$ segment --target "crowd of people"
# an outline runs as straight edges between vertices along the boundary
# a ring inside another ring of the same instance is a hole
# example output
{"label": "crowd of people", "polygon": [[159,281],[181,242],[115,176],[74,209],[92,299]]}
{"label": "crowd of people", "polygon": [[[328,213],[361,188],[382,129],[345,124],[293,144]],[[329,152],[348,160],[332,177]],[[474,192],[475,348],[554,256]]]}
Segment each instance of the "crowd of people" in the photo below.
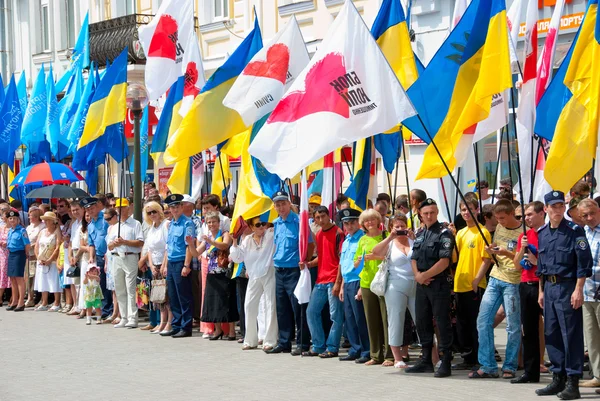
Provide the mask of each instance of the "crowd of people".
{"label": "crowd of people", "polygon": [[[488,182],[479,181],[477,191],[460,196],[459,213],[450,224],[438,221],[439,209],[436,201],[417,188],[393,201],[385,192],[363,212],[350,207],[350,201],[340,194],[333,210],[322,205],[320,193],[309,197],[310,232],[306,257],[300,252],[300,221],[296,201],[282,190],[271,198],[278,216],[271,224],[259,216],[231,222],[231,207],[222,207],[220,197],[210,194],[196,201],[188,195],[170,194],[163,200],[150,184],[143,204],[143,222],[132,218],[133,200],[109,194],[75,200],[59,199],[56,204],[34,203],[23,213],[20,202],[0,202],[0,303],[8,299],[8,311],[58,312],[84,320],[86,324],[112,324],[114,328],[139,328],[142,314],[150,320],[141,330],[171,338],[190,337],[196,328],[204,339],[238,341],[244,350],[261,349],[269,354],[287,353],[403,369],[408,374],[431,374],[439,378],[450,376],[453,370],[468,370],[471,379],[502,377],[515,384],[540,382],[540,374],[548,372],[544,358],[547,350],[553,381],[535,392],[539,395],[555,395],[566,400],[580,398],[579,386],[600,388],[600,208],[597,200],[590,199],[591,186],[584,178],[566,196],[557,190],[546,194],[544,203],[536,201],[523,205],[513,199],[510,181],[500,182],[500,192],[490,195]],[[300,304],[294,294],[303,269],[308,269],[313,281],[309,303]],[[506,320],[507,342],[503,361],[494,344],[494,328]],[[581,383],[586,345],[592,379]],[[146,294],[153,302],[140,302],[140,283],[152,283]],[[422,349],[418,360],[412,364],[408,349],[417,344]]]}

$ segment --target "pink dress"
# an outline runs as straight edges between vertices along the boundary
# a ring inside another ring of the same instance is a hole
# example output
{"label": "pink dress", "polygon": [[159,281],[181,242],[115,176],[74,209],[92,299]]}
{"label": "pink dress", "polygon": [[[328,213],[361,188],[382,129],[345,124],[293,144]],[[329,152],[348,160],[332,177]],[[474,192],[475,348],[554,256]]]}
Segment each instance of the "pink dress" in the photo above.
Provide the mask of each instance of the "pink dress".
{"label": "pink dress", "polygon": [[4,228],[0,228],[0,243],[4,243],[4,246],[0,246],[0,288],[3,289],[7,288],[11,288],[11,284],[7,274],[8,266],[8,258],[9,252],[6,246],[6,243],[8,234],[8,230]]}

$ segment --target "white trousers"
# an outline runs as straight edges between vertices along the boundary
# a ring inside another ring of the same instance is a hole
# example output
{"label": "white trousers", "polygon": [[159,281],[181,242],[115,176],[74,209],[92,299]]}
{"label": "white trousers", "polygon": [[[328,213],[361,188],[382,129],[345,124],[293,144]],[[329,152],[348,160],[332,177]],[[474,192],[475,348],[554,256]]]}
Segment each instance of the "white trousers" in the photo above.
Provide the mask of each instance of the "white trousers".
{"label": "white trousers", "polygon": [[257,320],[259,312],[260,301],[264,293],[264,300],[266,312],[265,315],[265,333],[263,342],[263,346],[269,346],[274,347],[277,343],[278,329],[276,309],[276,301],[275,270],[270,268],[265,276],[255,279],[250,279],[248,284],[245,301],[245,319],[246,331],[244,340],[244,344],[253,347],[258,346],[258,325]]}
{"label": "white trousers", "polygon": [[113,261],[113,269],[114,276],[116,297],[119,305],[119,309],[122,319],[130,323],[133,322],[137,323],[138,315],[138,310],[136,302],[136,281],[138,269],[138,256],[134,254],[122,257],[118,255],[112,255]]}

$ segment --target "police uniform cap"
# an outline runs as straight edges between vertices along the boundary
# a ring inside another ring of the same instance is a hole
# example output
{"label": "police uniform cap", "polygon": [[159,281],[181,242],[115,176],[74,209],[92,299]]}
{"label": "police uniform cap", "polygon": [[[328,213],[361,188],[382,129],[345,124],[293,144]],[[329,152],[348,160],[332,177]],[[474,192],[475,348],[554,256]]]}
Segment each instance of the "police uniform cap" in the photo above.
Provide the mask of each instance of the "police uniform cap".
{"label": "police uniform cap", "polygon": [[289,196],[286,192],[282,191],[277,191],[274,195],[272,199],[273,202],[286,200],[289,201],[290,201],[290,197]]}
{"label": "police uniform cap", "polygon": [[361,212],[357,210],[349,208],[345,209],[343,209],[338,212],[338,216],[342,222],[357,219],[359,219]]}
{"label": "police uniform cap", "polygon": [[80,200],[80,202],[79,202],[81,207],[86,208],[90,207],[94,205],[98,202],[98,199],[94,197],[88,197]]}
{"label": "police uniform cap", "polygon": [[19,212],[15,210],[11,210],[7,212],[6,216],[9,217],[20,217]]}
{"label": "police uniform cap", "polygon": [[169,206],[174,206],[179,204],[183,201],[184,197],[183,195],[179,194],[171,194],[173,195],[170,195],[166,198],[165,203]]}
{"label": "police uniform cap", "polygon": [[430,198],[427,198],[427,199],[420,203],[418,210],[419,208],[419,210],[424,207],[429,206],[437,205],[436,201]]}
{"label": "police uniform cap", "polygon": [[549,191],[544,197],[545,204],[548,206],[558,203],[564,203],[565,201],[565,197],[563,192],[559,191]]}

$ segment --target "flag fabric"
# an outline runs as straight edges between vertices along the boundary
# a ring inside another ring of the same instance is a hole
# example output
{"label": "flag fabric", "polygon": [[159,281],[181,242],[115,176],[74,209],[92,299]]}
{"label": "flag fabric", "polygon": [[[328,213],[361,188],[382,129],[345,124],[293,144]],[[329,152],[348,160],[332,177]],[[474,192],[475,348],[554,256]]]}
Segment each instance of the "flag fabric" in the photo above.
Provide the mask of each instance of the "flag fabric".
{"label": "flag fabric", "polygon": [[232,177],[229,165],[229,156],[219,152],[214,162],[214,166],[212,178],[211,194],[214,194],[218,196],[223,204],[228,203],[227,199],[227,195],[230,184],[231,186]]}
{"label": "flag fabric", "polygon": [[191,108],[181,123],[179,130],[173,141],[169,145],[163,157],[166,164],[172,164],[177,161],[186,159],[202,151],[217,145],[247,129],[242,119],[236,111],[223,106],[223,100],[236,80],[250,60],[262,47],[262,39],[257,19],[256,18],[254,28],[222,66],[217,69],[204,86],[194,101]]}
{"label": "flag fabric", "polygon": [[126,112],[127,68],[127,61],[128,49],[126,47],[107,69],[106,72],[95,91],[92,101],[89,108],[83,133],[79,142],[78,149],[88,144],[103,135],[107,127],[114,124],[120,123],[125,120]]}
{"label": "flag fabric", "polygon": [[191,167],[191,195],[193,199],[198,199],[201,197],[202,189],[204,182],[204,174],[206,170],[206,155],[204,151],[194,156],[190,159]]}
{"label": "flag fabric", "polygon": [[175,163],[167,184],[167,186],[172,193],[185,194],[190,193],[191,179],[191,169],[190,159],[188,158]]}
{"label": "flag fabric", "polygon": [[341,151],[339,149],[324,156],[324,166],[322,171],[321,169],[322,180],[321,201],[321,205],[328,207],[330,211],[331,216],[334,216],[336,210],[335,207],[335,200],[341,189],[342,180]]}
{"label": "flag fabric", "polygon": [[149,24],[140,26],[138,30],[140,42],[146,56],[145,82],[150,100],[155,100],[168,90],[171,85],[182,75],[182,68],[186,45],[184,41],[192,37],[194,29],[194,2],[190,0],[164,0],[160,6],[155,16]]}
{"label": "flag fabric", "polygon": [[352,2],[346,1],[309,64],[299,76],[276,107],[250,146],[249,153],[259,159],[267,170],[283,179],[294,177],[299,171],[328,153],[347,144],[388,130],[409,117],[415,115],[415,110],[394,73]]}
{"label": "flag fabric", "polygon": [[71,143],[70,152],[75,152],[84,129],[88,111],[94,94],[96,78],[92,67],[81,96],[79,104],[77,105],[77,109],[73,118],[73,122],[70,127],[67,136],[67,141]]}
{"label": "flag fabric", "polygon": [[242,271],[243,273],[244,267],[244,262],[240,262],[242,263],[234,263],[233,266],[232,276],[231,279],[234,279],[241,276]]}
{"label": "flag fabric", "polygon": [[[149,123],[149,115],[150,111],[148,106],[146,106],[142,113],[140,136],[140,166],[141,178],[142,182],[146,181],[147,172],[148,168],[148,145]],[[130,168],[130,172],[135,174],[135,153],[131,159]]]}
{"label": "flag fabric", "polygon": [[58,138],[60,134],[60,110],[56,94],[52,65],[50,65],[49,73],[47,79],[46,90],[48,103],[47,103],[46,126],[46,139],[50,144],[52,154],[56,157],[58,153]]}
{"label": "flag fabric", "polygon": [[561,18],[565,2],[565,0],[557,0],[549,26],[541,56],[538,61],[537,72],[536,97],[536,106],[539,102],[543,94],[549,85],[553,70],[553,64]]}
{"label": "flag fabric", "polygon": [[[0,108],[0,161],[7,164],[12,170],[14,165],[15,152],[21,144],[20,134],[21,136],[22,117],[21,106],[19,101],[16,82],[15,84],[14,74],[11,78],[4,100]],[[3,87],[1,92],[4,92]]]}
{"label": "flag fabric", "polygon": [[309,57],[303,37],[295,17],[293,15],[280,32],[256,54],[244,69],[231,88],[223,101],[223,105],[237,111],[243,119],[245,125],[249,126],[273,110],[285,92],[296,78],[309,63]]}
{"label": "flag fabric", "polygon": [[456,0],[452,19],[451,24],[451,31],[456,26],[462,17],[462,16],[466,10],[469,4],[469,0]]}
{"label": "flag fabric", "polygon": [[537,25],[538,15],[538,5],[537,0],[529,0],[528,4],[526,17],[523,76],[521,90],[521,95],[517,115],[517,137],[519,153],[518,154],[521,172],[520,177],[524,198],[527,200],[533,197],[531,184],[532,178],[533,150],[532,146],[534,132],[535,118],[535,107],[537,63],[538,35]]}
{"label": "flag fabric", "polygon": [[45,140],[45,129],[48,101],[46,90],[46,78],[43,64],[39,71],[35,82],[33,86],[32,91],[23,120],[21,136],[22,142],[26,144],[32,142],[37,142]]}
{"label": "flag fabric", "polygon": [[180,109],[184,91],[184,77],[180,77],[171,87],[169,91],[156,128],[155,128],[151,150],[151,153],[156,162],[156,155],[165,151],[169,140],[175,133],[181,122],[182,118],[179,112]]}
{"label": "flag fabric", "polygon": [[179,112],[180,116],[185,116],[190,109],[196,96],[199,94],[206,81],[201,54],[197,37],[193,31],[183,57],[182,72],[184,79],[184,87],[183,98]]}
{"label": "flag fabric", "polygon": [[[25,115],[27,107],[28,102],[27,93],[27,88],[25,71],[22,71],[17,85],[17,90],[23,116]],[[0,102],[0,106],[1,104],[3,102]]]}
{"label": "flag fabric", "polygon": [[[409,88],[408,93],[429,133],[434,138],[443,160],[451,171],[463,162],[473,142],[475,130],[474,125],[488,118],[495,97],[513,85],[508,47],[505,0],[473,0],[458,24],[448,37],[417,81]],[[432,144],[428,145],[417,179],[428,178],[439,178],[447,175],[447,170]],[[425,134],[421,121],[413,117],[405,122],[406,126],[429,143],[429,136]]]}
{"label": "flag fabric", "polygon": [[75,45],[71,57],[69,66],[61,78],[56,84],[56,89],[57,93],[62,92],[67,85],[72,76],[79,70],[79,71],[90,66],[90,56],[89,33],[89,12],[87,12],[83,22]]}
{"label": "flag fabric", "polygon": [[571,96],[565,103],[558,120],[546,164],[544,176],[553,189],[568,192],[573,185],[590,170],[596,153],[598,137],[598,120],[600,89],[600,23],[597,18],[598,6],[598,0],[590,0],[587,11],[577,37],[573,44],[573,50],[563,82]]}
{"label": "flag fabric", "polygon": [[310,232],[309,221],[308,196],[308,188],[307,183],[306,172],[304,169],[301,174],[301,182],[300,186],[301,196],[300,202],[299,245],[299,253],[300,261],[308,261],[308,248]]}
{"label": "flag fabric", "polygon": [[522,7],[522,0],[514,0],[511,6],[506,14],[506,18],[508,26],[509,40],[509,49],[510,55],[511,65],[515,65],[518,61],[518,57],[516,51],[519,36],[519,32],[521,23]]}
{"label": "flag fabric", "polygon": [[0,107],[3,103],[5,98],[5,90],[3,81],[2,76],[0,73]]}
{"label": "flag fabric", "polygon": [[84,86],[82,71],[79,69],[75,71],[74,78],[65,96],[59,103],[60,109],[60,115],[59,119],[60,123],[60,132],[58,138],[59,149],[63,145],[69,151],[73,143],[69,139],[69,134],[74,123],[78,108],[83,96]]}
{"label": "flag fabric", "polygon": [[362,210],[366,210],[370,186],[371,174],[371,165],[373,158],[373,144],[372,137],[355,142],[353,149],[353,175],[350,185],[344,194],[353,201],[356,206]]}

